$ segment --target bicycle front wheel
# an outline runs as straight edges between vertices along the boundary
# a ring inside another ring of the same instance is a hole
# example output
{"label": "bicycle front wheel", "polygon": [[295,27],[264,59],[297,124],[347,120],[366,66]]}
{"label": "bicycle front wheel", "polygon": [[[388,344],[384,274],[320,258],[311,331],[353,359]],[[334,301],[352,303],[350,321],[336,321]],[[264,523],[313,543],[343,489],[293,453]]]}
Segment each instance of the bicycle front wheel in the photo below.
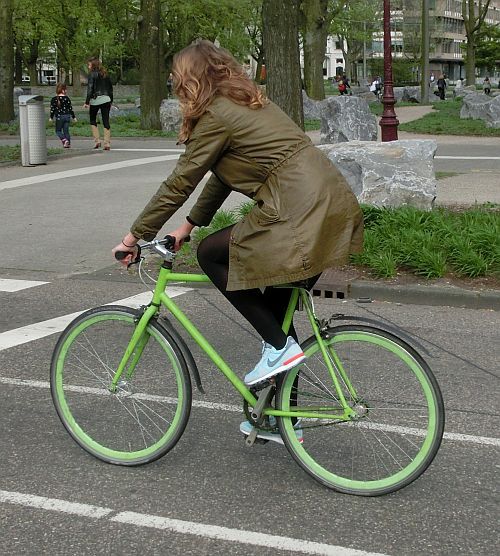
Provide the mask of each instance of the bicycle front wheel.
{"label": "bicycle front wheel", "polygon": [[150,321],[136,351],[131,356],[115,390],[110,385],[135,329],[138,315],[133,309],[117,306],[104,306],[86,312],[75,319],[60,336],[54,351],[51,364],[51,393],[58,414],[67,431],[82,448],[105,462],[121,465],[138,465],[154,461],[170,450],[182,435],[189,417],[192,397],[191,383],[185,360],[175,341],[155,319]]}
{"label": "bicycle front wheel", "polygon": [[[349,494],[372,496],[386,494],[406,486],[422,474],[432,461],[440,445],[444,427],[444,406],[439,386],[428,365],[412,347],[399,338],[383,330],[368,326],[345,325],[329,329],[325,345],[339,382],[341,391],[348,406],[355,411],[355,417],[349,420],[322,418],[320,414],[342,415],[343,409],[338,390],[335,386],[316,338],[312,336],[302,345],[307,358],[303,364],[289,371],[283,379],[277,397],[277,408],[283,410],[307,410],[318,413],[318,418],[305,418],[294,426],[295,419],[289,418],[278,419],[284,443],[298,464],[314,478],[328,487]],[[303,429],[303,442],[298,440],[297,428]]]}

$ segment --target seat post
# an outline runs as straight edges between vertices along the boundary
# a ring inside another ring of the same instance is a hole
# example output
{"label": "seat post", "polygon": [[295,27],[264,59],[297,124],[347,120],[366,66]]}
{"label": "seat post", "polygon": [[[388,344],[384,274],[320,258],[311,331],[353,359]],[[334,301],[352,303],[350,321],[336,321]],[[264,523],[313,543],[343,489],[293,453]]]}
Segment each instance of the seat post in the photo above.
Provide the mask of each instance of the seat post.
{"label": "seat post", "polygon": [[299,288],[293,287],[288,306],[285,315],[283,322],[282,327],[283,332],[288,335],[292,322],[294,313],[297,307],[299,296]]}

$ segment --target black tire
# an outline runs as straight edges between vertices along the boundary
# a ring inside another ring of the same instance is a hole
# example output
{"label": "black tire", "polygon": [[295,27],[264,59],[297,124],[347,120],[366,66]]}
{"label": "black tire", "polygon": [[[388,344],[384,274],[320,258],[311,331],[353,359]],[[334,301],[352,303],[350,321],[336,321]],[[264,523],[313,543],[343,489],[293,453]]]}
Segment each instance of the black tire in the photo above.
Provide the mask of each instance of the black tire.
{"label": "black tire", "polygon": [[[326,342],[330,360],[338,368],[332,348],[342,363],[347,379],[340,379],[340,386],[348,405],[357,412],[356,420],[321,419],[319,409],[317,419],[304,419],[298,426],[303,432],[302,444],[291,417],[277,419],[285,445],[297,463],[310,475],[325,486],[344,493],[367,496],[383,495],[405,487],[421,475],[431,463],[439,449],[444,429],[444,405],[438,383],[426,362],[409,344],[389,332],[370,326],[346,325],[329,329]],[[343,410],[332,379],[315,337],[310,337],[302,346],[308,358],[303,364],[288,371],[278,387],[276,408],[288,411],[296,404],[302,409],[309,407],[328,407],[330,415],[342,414]],[[298,386],[293,386],[298,374]]]}
{"label": "black tire", "polygon": [[107,463],[129,466],[146,464],[159,458],[173,448],[181,436],[188,422],[192,400],[191,382],[186,362],[175,340],[155,318],[151,320],[146,330],[145,346],[131,376],[127,378],[125,369],[115,392],[110,392],[109,385],[134,330],[139,313],[131,308],[118,306],[102,306],[85,312],[70,323],[60,336],[52,356],[50,378],[52,399],[61,421],[71,436],[83,449]]}

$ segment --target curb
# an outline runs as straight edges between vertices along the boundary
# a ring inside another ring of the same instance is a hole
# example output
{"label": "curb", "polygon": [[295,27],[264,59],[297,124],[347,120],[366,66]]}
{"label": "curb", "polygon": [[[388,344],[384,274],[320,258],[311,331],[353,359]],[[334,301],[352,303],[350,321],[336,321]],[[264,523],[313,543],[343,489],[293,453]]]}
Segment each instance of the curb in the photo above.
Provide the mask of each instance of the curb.
{"label": "curb", "polygon": [[386,301],[399,303],[438,306],[446,306],[477,309],[486,309],[500,311],[500,291],[494,290],[475,291],[454,287],[424,286],[418,285],[393,286],[362,280],[347,281],[343,283],[330,283],[320,280],[313,289],[313,295],[325,298],[336,299],[354,299],[359,302]]}

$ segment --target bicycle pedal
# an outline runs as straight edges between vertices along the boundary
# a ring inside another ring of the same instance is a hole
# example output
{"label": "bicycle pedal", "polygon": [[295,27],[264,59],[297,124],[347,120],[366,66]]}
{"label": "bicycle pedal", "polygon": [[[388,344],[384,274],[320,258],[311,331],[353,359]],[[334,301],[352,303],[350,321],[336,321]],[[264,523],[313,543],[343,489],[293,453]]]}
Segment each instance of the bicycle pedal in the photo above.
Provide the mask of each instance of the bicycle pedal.
{"label": "bicycle pedal", "polygon": [[271,377],[255,384],[254,384],[250,390],[252,392],[257,392],[262,390],[270,386],[275,385],[275,377]]}
{"label": "bicycle pedal", "polygon": [[245,441],[245,444],[250,447],[254,444],[257,438],[258,430],[254,427],[250,433],[247,437]]}

